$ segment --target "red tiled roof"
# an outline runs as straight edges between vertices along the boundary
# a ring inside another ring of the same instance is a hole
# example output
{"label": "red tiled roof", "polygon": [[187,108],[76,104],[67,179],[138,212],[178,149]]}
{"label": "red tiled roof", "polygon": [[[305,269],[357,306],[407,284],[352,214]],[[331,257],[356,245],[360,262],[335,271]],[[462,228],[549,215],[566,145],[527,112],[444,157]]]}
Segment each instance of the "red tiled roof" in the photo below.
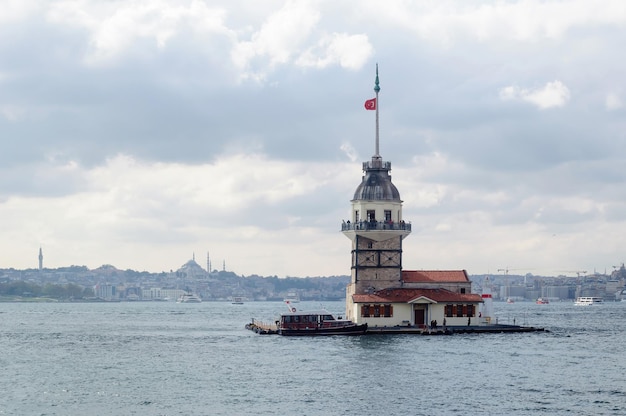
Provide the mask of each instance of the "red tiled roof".
{"label": "red tiled roof", "polygon": [[480,294],[465,294],[457,293],[444,289],[409,289],[400,288],[396,289],[385,289],[369,294],[356,294],[352,296],[354,303],[409,303],[420,298],[426,298],[436,303],[447,302],[465,302],[482,302],[482,298]]}
{"label": "red tiled roof", "polygon": [[469,278],[465,270],[437,270],[433,271],[425,270],[402,270],[402,280],[406,282],[415,283],[455,283],[468,282]]}

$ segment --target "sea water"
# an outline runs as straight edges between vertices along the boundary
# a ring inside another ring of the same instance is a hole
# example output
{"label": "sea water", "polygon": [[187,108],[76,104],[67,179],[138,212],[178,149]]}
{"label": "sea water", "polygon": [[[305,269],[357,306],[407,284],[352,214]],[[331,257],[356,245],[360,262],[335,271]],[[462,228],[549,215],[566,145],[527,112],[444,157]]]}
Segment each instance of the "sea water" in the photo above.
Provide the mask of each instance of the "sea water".
{"label": "sea water", "polygon": [[[286,337],[256,334],[243,328],[253,317],[271,322],[286,306],[270,302],[177,304],[172,302],[127,302],[123,303],[0,303],[0,415],[451,415],[626,415],[626,302],[612,302],[584,307],[568,302],[539,305],[532,303],[494,304],[499,322],[542,327],[550,332],[503,334],[460,334],[448,336],[385,335],[314,337]],[[344,302],[326,302],[323,306],[335,313],[343,312]],[[301,302],[298,308],[320,308],[319,302]]]}

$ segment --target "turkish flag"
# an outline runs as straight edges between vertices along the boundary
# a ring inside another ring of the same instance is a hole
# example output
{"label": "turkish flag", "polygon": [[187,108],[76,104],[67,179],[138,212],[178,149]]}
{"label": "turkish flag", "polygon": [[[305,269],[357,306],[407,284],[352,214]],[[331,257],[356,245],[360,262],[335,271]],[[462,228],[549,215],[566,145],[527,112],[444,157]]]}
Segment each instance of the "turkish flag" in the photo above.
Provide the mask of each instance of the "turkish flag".
{"label": "turkish flag", "polygon": [[376,98],[366,100],[364,106],[366,110],[376,110]]}

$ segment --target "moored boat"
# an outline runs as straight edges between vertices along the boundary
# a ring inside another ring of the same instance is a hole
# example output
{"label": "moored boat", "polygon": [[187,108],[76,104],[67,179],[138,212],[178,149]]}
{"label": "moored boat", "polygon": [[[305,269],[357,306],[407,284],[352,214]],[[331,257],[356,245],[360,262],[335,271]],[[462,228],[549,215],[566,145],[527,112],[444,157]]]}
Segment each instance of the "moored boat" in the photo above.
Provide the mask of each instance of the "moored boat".
{"label": "moored boat", "polygon": [[573,304],[581,306],[586,306],[594,304],[598,304],[603,302],[603,299],[599,297],[578,297]]}
{"label": "moored boat", "polygon": [[359,335],[364,334],[367,330],[367,324],[358,324],[346,319],[335,316],[328,311],[324,309],[308,311],[299,311],[288,303],[289,312],[280,315],[280,319],[277,323],[277,330],[278,334],[288,336],[310,336],[333,335]]}

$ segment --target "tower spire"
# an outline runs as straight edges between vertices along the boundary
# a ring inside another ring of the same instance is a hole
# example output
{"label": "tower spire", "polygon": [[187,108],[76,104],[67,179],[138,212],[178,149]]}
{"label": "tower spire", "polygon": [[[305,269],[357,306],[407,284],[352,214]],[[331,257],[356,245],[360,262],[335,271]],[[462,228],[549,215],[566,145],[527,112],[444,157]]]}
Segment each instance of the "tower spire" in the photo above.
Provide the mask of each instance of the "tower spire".
{"label": "tower spire", "polygon": [[374,158],[380,159],[379,144],[379,99],[378,97],[380,89],[379,82],[378,68],[378,64],[376,64],[376,72],[375,85],[374,90],[376,94],[376,105],[375,109],[376,113],[376,120],[375,143],[375,151]]}

